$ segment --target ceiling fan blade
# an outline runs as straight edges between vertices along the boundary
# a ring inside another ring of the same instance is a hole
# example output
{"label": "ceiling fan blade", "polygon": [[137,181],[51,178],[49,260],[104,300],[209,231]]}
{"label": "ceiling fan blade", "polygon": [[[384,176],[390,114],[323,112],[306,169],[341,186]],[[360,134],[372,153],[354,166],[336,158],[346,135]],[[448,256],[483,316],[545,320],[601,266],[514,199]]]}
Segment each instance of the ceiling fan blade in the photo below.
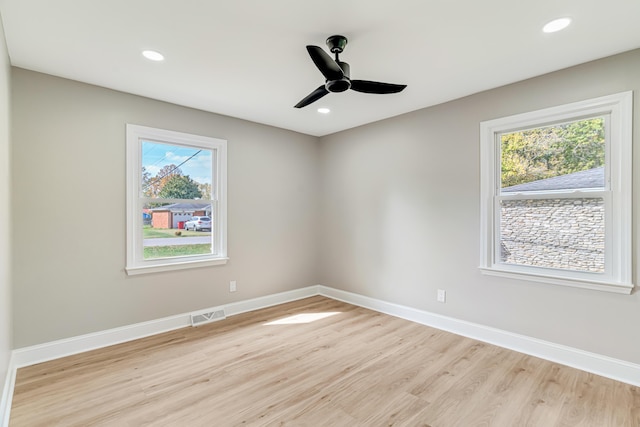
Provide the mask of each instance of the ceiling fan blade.
{"label": "ceiling fan blade", "polygon": [[374,94],[384,94],[397,93],[403,90],[408,85],[402,85],[386,83],[370,81],[362,80],[351,80],[351,89],[360,92]]}
{"label": "ceiling fan blade", "polygon": [[306,106],[318,100],[329,93],[326,89],[324,85],[322,85],[315,90],[307,96],[294,106],[294,108],[301,108]]}
{"label": "ceiling fan blade", "polygon": [[344,77],[344,73],[340,66],[321,48],[317,46],[308,45],[306,48],[314,63],[327,80],[339,80]]}

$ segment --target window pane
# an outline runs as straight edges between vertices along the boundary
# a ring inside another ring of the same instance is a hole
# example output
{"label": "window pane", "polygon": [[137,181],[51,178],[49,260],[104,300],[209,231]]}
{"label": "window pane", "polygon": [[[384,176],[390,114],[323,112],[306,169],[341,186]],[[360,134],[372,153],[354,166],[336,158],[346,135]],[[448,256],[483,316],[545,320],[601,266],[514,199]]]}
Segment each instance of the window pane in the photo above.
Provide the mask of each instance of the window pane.
{"label": "window pane", "polygon": [[598,117],[561,124],[509,133],[501,133],[501,187],[503,193],[532,191],[567,190],[586,188],[604,188],[605,136],[605,117]]}
{"label": "window pane", "polygon": [[600,198],[580,198],[576,199],[543,199],[501,200],[500,237],[500,259],[501,263],[591,272],[604,272],[605,225],[604,218],[604,200]]}
{"label": "window pane", "polygon": [[212,150],[174,145],[148,141],[142,141],[142,162],[141,166],[142,186],[142,196],[152,198],[179,199],[211,199],[212,171]]}
{"label": "window pane", "polygon": [[143,259],[150,259],[212,254],[212,238],[213,222],[211,218],[211,203],[149,203],[144,206],[142,213],[143,221]]}

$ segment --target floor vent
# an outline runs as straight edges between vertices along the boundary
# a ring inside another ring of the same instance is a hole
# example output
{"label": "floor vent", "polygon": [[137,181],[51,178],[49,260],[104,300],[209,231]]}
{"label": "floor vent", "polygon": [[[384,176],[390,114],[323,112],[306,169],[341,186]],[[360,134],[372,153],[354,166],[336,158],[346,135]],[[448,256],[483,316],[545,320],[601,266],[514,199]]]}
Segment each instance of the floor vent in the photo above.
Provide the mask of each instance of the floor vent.
{"label": "floor vent", "polygon": [[226,315],[224,309],[220,309],[218,310],[195,314],[191,314],[191,322],[192,326],[197,326],[209,323],[216,321],[225,319]]}

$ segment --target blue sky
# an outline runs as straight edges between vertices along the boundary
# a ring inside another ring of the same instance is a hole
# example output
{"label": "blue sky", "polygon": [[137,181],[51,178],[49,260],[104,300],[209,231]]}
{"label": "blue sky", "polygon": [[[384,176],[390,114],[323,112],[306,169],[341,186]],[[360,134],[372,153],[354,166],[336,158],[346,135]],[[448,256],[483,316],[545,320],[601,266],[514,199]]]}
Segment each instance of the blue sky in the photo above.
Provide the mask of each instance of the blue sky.
{"label": "blue sky", "polygon": [[212,164],[212,151],[204,149],[194,156],[200,149],[196,148],[146,141],[142,141],[142,165],[150,173],[151,177],[155,177],[159,170],[164,166],[172,164],[179,166],[183,173],[198,183],[203,184],[205,183],[212,184],[211,172]]}

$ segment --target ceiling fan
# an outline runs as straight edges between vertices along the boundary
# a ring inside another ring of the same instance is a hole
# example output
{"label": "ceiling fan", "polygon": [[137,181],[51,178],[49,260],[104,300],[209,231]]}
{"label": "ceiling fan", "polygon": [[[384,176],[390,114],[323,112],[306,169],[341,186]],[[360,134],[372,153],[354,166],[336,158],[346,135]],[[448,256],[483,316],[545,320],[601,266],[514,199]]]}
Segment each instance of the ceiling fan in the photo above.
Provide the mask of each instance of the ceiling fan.
{"label": "ceiling fan", "polygon": [[302,108],[318,100],[331,92],[337,93],[345,91],[349,89],[359,92],[374,94],[387,94],[401,92],[407,85],[402,85],[363,80],[354,80],[350,79],[350,67],[348,63],[339,60],[339,54],[342,53],[347,43],[347,38],[340,35],[335,35],[327,38],[326,43],[330,51],[335,54],[335,61],[320,47],[307,44],[306,48],[316,66],[324,76],[327,81],[308,95],[295,105],[295,108]]}

